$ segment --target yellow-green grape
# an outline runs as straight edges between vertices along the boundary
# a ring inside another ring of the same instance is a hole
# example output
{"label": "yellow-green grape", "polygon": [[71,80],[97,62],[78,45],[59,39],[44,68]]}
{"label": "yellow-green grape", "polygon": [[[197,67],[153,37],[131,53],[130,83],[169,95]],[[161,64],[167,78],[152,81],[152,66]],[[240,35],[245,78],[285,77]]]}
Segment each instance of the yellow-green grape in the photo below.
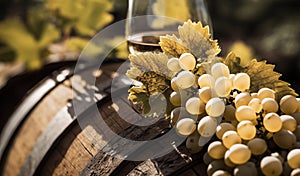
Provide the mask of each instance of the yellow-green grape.
{"label": "yellow-green grape", "polygon": [[230,93],[232,89],[232,84],[230,79],[224,76],[222,76],[216,79],[214,89],[216,93],[219,97],[227,97]]}
{"label": "yellow-green grape", "polygon": [[261,103],[262,103],[263,110],[267,113],[272,112],[277,112],[279,107],[278,108],[278,104],[275,99],[269,98],[264,98]]}
{"label": "yellow-green grape", "polygon": [[295,129],[294,133],[296,137],[296,140],[300,142],[300,126],[299,124],[296,128],[296,131]]}
{"label": "yellow-green grape", "polygon": [[203,148],[199,146],[198,143],[200,136],[198,132],[196,131],[194,132],[193,133],[193,134],[187,137],[186,143],[186,147],[189,151],[191,153],[197,153]]}
{"label": "yellow-green grape", "polygon": [[215,141],[211,143],[210,143],[208,147],[207,151],[211,158],[212,157],[214,159],[220,159],[224,158],[225,153],[227,150],[227,148],[222,144],[223,143],[219,141]]}
{"label": "yellow-green grape", "polygon": [[268,115],[267,113],[263,119],[263,124],[267,131],[268,130],[270,132],[278,132],[282,127],[282,122],[279,115],[276,113],[268,113]]}
{"label": "yellow-green grape", "polygon": [[300,168],[295,168],[297,169],[292,170],[290,174],[290,176],[299,176],[300,174]]}
{"label": "yellow-green grape", "polygon": [[283,113],[287,114],[291,114],[295,113],[298,109],[298,102],[295,96],[289,95],[285,95],[285,96],[281,98],[280,103],[280,109]]}
{"label": "yellow-green grape", "polygon": [[227,165],[225,165],[223,160],[215,160],[213,161],[208,165],[207,170],[207,174],[208,176],[212,176],[213,173],[218,170],[222,170],[227,167],[225,166]]}
{"label": "yellow-green grape", "polygon": [[300,168],[300,149],[294,149],[290,151],[287,156],[287,161],[289,165],[292,169]]}
{"label": "yellow-green grape", "polygon": [[170,118],[172,126],[174,126],[177,122],[179,120],[184,117],[189,117],[190,115],[186,112],[185,108],[181,107],[176,107],[178,108],[175,108],[171,111]]}
{"label": "yellow-green grape", "polygon": [[188,118],[185,118],[181,119],[177,122],[176,127],[177,132],[182,135],[187,136],[192,134],[196,129],[196,122],[192,119]]}
{"label": "yellow-green grape", "polygon": [[275,93],[277,93],[273,90],[269,88],[262,88],[258,91],[257,95],[260,100],[262,100],[266,98],[270,98],[275,99]]}
{"label": "yellow-green grape", "polygon": [[167,68],[172,71],[175,72],[179,72],[181,69],[181,67],[180,67],[178,58],[170,58],[167,63]]}
{"label": "yellow-green grape", "polygon": [[219,124],[216,129],[216,136],[220,139],[222,139],[222,137],[225,132],[230,130],[234,131],[237,129],[230,123],[222,122],[224,123]]}
{"label": "yellow-green grape", "polygon": [[292,116],[288,115],[281,115],[280,118],[282,122],[282,128],[293,132],[294,131],[295,131],[297,126],[297,122]]}
{"label": "yellow-green grape", "polygon": [[297,121],[297,125],[300,125],[300,112],[295,112],[297,113],[293,113],[292,116],[292,118],[293,116],[296,121]]}
{"label": "yellow-green grape", "polygon": [[207,114],[212,117],[218,117],[222,115],[224,113],[225,109],[225,104],[224,100],[223,100],[219,98],[213,98],[209,100],[206,105],[205,108]]}
{"label": "yellow-green grape", "polygon": [[257,117],[255,112],[253,108],[252,107],[243,105],[243,106],[238,107],[236,110],[235,116],[236,118],[239,122],[245,120],[249,120],[251,121],[256,119]]}
{"label": "yellow-green grape", "polygon": [[222,139],[223,145],[227,148],[229,149],[232,145],[236,144],[240,144],[242,143],[242,139],[241,138],[237,133],[238,132],[234,131],[228,130],[230,131],[227,131],[223,134]]}
{"label": "yellow-green grape", "polygon": [[236,119],[235,115],[236,109],[233,105],[227,105],[226,104],[224,113],[223,115],[225,120],[228,121],[232,121]]}
{"label": "yellow-green grape", "polygon": [[233,81],[235,77],[235,74],[231,74],[230,73],[229,78],[231,81],[231,82],[233,86]]}
{"label": "yellow-green grape", "polygon": [[255,138],[251,140],[247,143],[247,147],[248,146],[250,150],[253,155],[260,155],[267,151],[268,146],[267,145],[266,141],[260,138]]}
{"label": "yellow-green grape", "polygon": [[176,83],[178,88],[181,89],[186,89],[193,86],[195,82],[195,76],[192,72],[188,71],[181,71],[181,73],[180,71],[176,77],[175,83]]}
{"label": "yellow-green grape", "polygon": [[241,144],[233,144],[229,149],[229,158],[233,163],[238,165],[245,164],[251,157],[251,152],[247,145]]}
{"label": "yellow-green grape", "polygon": [[218,170],[216,171],[211,175],[214,176],[231,176],[231,175],[228,171],[222,170]]}
{"label": "yellow-green grape", "polygon": [[201,75],[198,79],[198,85],[201,87],[199,88],[210,87],[214,87],[215,81],[215,80],[212,75],[208,74],[205,74]]}
{"label": "yellow-green grape", "polygon": [[228,66],[222,63],[218,63],[214,64],[211,68],[211,72],[212,76],[216,79],[222,76],[224,76],[228,78],[229,78],[230,72]]}
{"label": "yellow-green grape", "polygon": [[194,56],[192,54],[188,53],[183,53],[179,58],[179,64],[182,69],[187,70],[192,70],[194,69],[196,64],[196,60]]}
{"label": "yellow-green grape", "polygon": [[234,78],[233,81],[233,87],[236,89],[240,91],[244,91],[249,89],[250,87],[250,78],[248,74],[246,73],[237,73]]}
{"label": "yellow-green grape", "polygon": [[203,113],[205,108],[205,104],[199,99],[201,98],[193,97],[191,99],[190,97],[187,101],[185,106],[188,113],[189,112],[190,114],[197,115]]}
{"label": "yellow-green grape", "polygon": [[298,107],[296,112],[300,112],[300,98],[296,98]]}
{"label": "yellow-green grape", "polygon": [[170,98],[169,99],[171,103],[175,106],[180,106],[181,104],[181,96],[179,91],[175,91],[170,94]]}
{"label": "yellow-green grape", "polygon": [[292,132],[288,130],[283,129],[273,135],[273,140],[277,146],[278,146],[283,149],[289,149],[294,147],[296,143],[296,137]]}
{"label": "yellow-green grape", "polygon": [[204,164],[208,165],[213,161],[215,160],[209,156],[208,152],[204,152],[206,153],[203,155],[203,160]]}
{"label": "yellow-green grape", "polygon": [[236,164],[232,163],[230,159],[229,160],[229,155],[230,153],[228,149],[225,153],[224,157],[224,161],[225,165],[232,168],[236,166]]}
{"label": "yellow-green grape", "polygon": [[251,97],[249,93],[247,92],[243,92],[241,93],[240,93],[236,96],[234,101],[235,105],[236,109],[237,108],[244,105],[248,105],[252,98]]}
{"label": "yellow-green grape", "polygon": [[216,95],[214,91],[211,87],[204,87],[200,89],[199,90],[198,94],[200,99],[205,103],[206,103],[212,98],[216,97]]}
{"label": "yellow-green grape", "polygon": [[258,121],[257,120],[253,120],[251,121],[254,126],[258,125]]}
{"label": "yellow-green grape", "polygon": [[261,161],[260,165],[261,171],[262,171],[264,175],[269,176],[277,176],[282,175],[280,174],[284,171],[283,170],[282,164],[278,158],[271,156],[268,156],[264,157]]}
{"label": "yellow-green grape", "polygon": [[278,152],[277,152],[275,152],[270,155],[277,158],[278,158],[283,165],[284,159]]}
{"label": "yellow-green grape", "polygon": [[245,140],[249,140],[253,139],[256,135],[256,128],[251,121],[247,120],[244,120],[240,122],[239,123],[237,126],[237,132],[240,137]]}
{"label": "yellow-green grape", "polygon": [[198,131],[201,136],[205,137],[209,137],[213,135],[216,131],[216,128],[218,124],[217,119],[209,116],[206,116],[204,117],[199,121],[198,126]]}
{"label": "yellow-green grape", "polygon": [[258,95],[258,93],[254,92],[249,95],[253,98],[259,98]]}
{"label": "yellow-green grape", "polygon": [[257,176],[258,174],[255,164],[252,162],[248,162],[242,165],[240,165],[235,168],[234,167],[233,175],[236,176]]}
{"label": "yellow-green grape", "polygon": [[176,77],[174,77],[171,81],[171,87],[174,91],[178,91],[179,89],[179,87],[178,87],[176,82],[178,78]]}
{"label": "yellow-green grape", "polygon": [[262,111],[262,107],[261,100],[257,98],[253,98],[253,100],[252,98],[248,104],[248,106],[252,107],[256,113],[258,113]]}

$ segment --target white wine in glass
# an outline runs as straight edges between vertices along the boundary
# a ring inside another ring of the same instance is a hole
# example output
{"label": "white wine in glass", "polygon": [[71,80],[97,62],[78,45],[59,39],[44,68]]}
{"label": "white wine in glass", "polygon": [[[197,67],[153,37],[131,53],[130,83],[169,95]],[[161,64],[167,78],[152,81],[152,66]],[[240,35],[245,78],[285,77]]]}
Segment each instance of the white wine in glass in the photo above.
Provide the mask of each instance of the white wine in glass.
{"label": "white wine in glass", "polygon": [[173,34],[178,35],[178,26],[182,24],[189,19],[195,22],[201,21],[203,25],[209,25],[211,31],[212,28],[205,0],[129,0],[128,11],[126,22],[126,34],[128,49],[131,54],[134,54],[152,51],[153,52],[161,52],[161,49],[159,45],[159,41],[160,37],[168,34],[171,35]]}

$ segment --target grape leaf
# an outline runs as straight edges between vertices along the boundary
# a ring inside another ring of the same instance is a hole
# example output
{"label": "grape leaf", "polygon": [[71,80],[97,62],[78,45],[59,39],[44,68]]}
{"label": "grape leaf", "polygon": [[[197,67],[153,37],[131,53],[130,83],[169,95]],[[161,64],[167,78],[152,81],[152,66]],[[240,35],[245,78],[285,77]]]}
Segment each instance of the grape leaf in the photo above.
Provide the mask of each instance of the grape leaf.
{"label": "grape leaf", "polygon": [[175,57],[179,57],[182,54],[188,52],[190,52],[184,45],[180,39],[179,39],[173,34],[174,35],[161,36],[160,39],[160,43],[159,43],[162,50],[167,53]]}
{"label": "grape leaf", "polygon": [[290,95],[298,96],[298,95],[293,89],[289,87],[291,85],[290,84],[284,81],[280,80],[281,74],[277,72],[274,71],[275,66],[270,64],[267,64],[266,61],[258,61],[255,59],[251,60],[247,65],[243,67],[240,63],[240,59],[237,57],[232,53],[229,53],[224,62],[229,68],[232,74],[233,73],[244,72],[248,74],[250,77],[251,81],[250,92],[257,92],[260,88],[267,87],[273,89],[276,93],[276,99],[279,100],[285,95],[289,94]]}
{"label": "grape leaf", "polygon": [[149,97],[150,96],[147,91],[145,87],[143,86],[139,87],[133,87],[129,89],[129,94],[128,99],[129,99],[131,103],[133,103],[135,109],[139,112],[143,114],[146,114],[150,112]]}
{"label": "grape leaf", "polygon": [[210,58],[215,56],[220,53],[221,49],[220,49],[216,40],[211,40],[210,38],[211,36],[209,32],[209,27],[207,26],[203,27],[201,23],[202,22],[194,23],[190,20],[186,21],[183,25],[178,27],[179,34],[180,38],[186,47],[198,58],[200,62],[207,60],[211,59]]}
{"label": "grape leaf", "polygon": [[147,52],[143,53],[134,55],[130,55],[129,57],[131,64],[131,68],[126,73],[129,78],[135,79],[145,73],[149,72],[153,72],[169,80],[173,78],[174,77],[176,73],[171,71],[167,68],[168,57],[167,55],[163,53],[158,53]]}

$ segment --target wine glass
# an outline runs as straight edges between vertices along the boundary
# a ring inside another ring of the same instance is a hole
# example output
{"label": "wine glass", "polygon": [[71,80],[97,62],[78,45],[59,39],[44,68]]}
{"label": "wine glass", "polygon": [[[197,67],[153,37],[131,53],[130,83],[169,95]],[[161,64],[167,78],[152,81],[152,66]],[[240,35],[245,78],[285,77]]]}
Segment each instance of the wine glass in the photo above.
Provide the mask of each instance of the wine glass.
{"label": "wine glass", "polygon": [[149,51],[158,52],[162,51],[159,45],[159,37],[168,34],[178,34],[178,26],[182,24],[189,19],[195,22],[201,21],[203,25],[208,25],[212,33],[212,27],[205,0],[129,0],[128,10],[126,22],[126,37],[127,41],[128,49],[131,54],[135,54]]}

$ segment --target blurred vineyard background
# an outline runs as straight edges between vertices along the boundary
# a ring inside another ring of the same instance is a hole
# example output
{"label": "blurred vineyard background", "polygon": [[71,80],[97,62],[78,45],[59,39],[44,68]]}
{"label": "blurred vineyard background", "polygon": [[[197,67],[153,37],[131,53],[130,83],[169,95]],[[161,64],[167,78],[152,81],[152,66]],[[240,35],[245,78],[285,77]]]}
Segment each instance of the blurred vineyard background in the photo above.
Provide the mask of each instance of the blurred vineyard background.
{"label": "blurred vineyard background", "polygon": [[[17,99],[41,79],[49,70],[48,64],[69,60],[76,60],[81,51],[92,37],[105,26],[126,18],[127,0],[9,0],[0,0],[0,89],[1,105],[3,109],[0,113],[0,117],[7,115],[6,111],[11,112],[14,106],[9,104],[11,98],[11,104],[16,104]],[[239,56],[245,59],[256,58],[260,60],[266,59],[269,63],[276,64],[275,70],[283,74],[282,79],[291,83],[293,88],[300,93],[300,0],[207,0],[207,2],[213,25],[214,38],[218,40],[222,50],[221,55],[225,56],[231,49]],[[127,48],[124,44],[111,53],[111,57],[127,58]],[[14,87],[6,86],[12,79],[19,81],[21,87]],[[21,75],[33,76],[28,82],[24,82]],[[110,42],[105,40],[105,45],[110,46]],[[96,48],[99,53],[104,48]],[[117,35],[113,40],[120,40]]]}

